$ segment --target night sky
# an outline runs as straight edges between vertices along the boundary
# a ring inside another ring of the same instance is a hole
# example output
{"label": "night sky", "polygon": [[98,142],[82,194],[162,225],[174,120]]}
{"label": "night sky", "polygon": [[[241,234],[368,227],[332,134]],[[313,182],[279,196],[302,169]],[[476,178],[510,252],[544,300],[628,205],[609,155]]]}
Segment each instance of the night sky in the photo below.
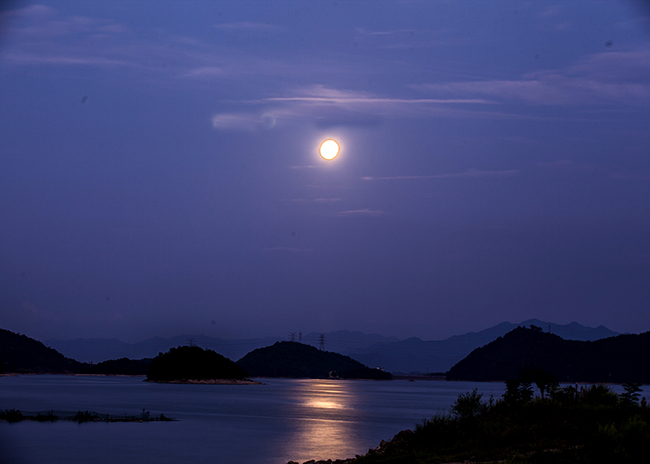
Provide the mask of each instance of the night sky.
{"label": "night sky", "polygon": [[[576,322],[634,333],[650,330],[650,10],[644,2],[624,1],[337,1],[76,1],[2,2],[0,21],[0,327],[38,338],[116,337],[126,341],[191,333],[228,338],[349,330],[431,340],[533,317],[558,323]],[[331,137],[341,144],[340,156],[328,162],[318,156],[319,143]]]}

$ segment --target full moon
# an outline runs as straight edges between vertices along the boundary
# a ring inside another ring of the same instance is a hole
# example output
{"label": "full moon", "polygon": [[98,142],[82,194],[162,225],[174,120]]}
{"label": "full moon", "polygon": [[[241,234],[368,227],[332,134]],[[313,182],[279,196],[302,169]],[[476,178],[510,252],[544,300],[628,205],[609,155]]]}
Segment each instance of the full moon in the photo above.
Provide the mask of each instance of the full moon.
{"label": "full moon", "polygon": [[323,142],[320,147],[319,152],[322,158],[327,160],[331,160],[335,158],[339,152],[339,145],[335,140],[329,139]]}

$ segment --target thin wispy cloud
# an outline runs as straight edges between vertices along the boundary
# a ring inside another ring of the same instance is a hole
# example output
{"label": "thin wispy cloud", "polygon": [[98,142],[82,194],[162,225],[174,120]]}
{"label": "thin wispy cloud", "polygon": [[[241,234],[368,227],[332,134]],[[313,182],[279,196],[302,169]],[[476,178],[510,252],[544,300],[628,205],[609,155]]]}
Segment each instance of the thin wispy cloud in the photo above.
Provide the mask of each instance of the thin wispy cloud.
{"label": "thin wispy cloud", "polygon": [[368,176],[360,178],[367,181],[388,180],[418,180],[435,179],[458,178],[473,178],[496,177],[510,177],[520,175],[520,170],[486,171],[470,169],[470,170],[460,173],[450,173],[430,175],[395,176],[374,177]]}
{"label": "thin wispy cloud", "polygon": [[[7,20],[6,27],[12,37],[11,46],[0,49],[0,56],[3,64],[14,65],[84,66],[97,68],[118,67],[139,71],[161,69],[161,56],[166,60],[179,59],[181,46],[175,47],[163,46],[140,39],[125,25],[111,20],[81,16],[62,16],[53,7],[36,6],[8,12],[3,15]],[[175,41],[170,35],[169,42]]]}
{"label": "thin wispy cloud", "polygon": [[250,131],[264,129],[268,129],[276,125],[274,120],[272,126],[264,115],[249,113],[222,113],[222,114],[214,114],[211,120],[213,128],[219,130],[243,130]]}
{"label": "thin wispy cloud", "polygon": [[263,111],[272,114],[277,120],[290,119],[306,119],[314,121],[345,121],[348,126],[355,122],[378,123],[380,117],[418,117],[435,114],[452,114],[456,107],[467,105],[486,105],[492,102],[485,99],[477,98],[464,99],[460,98],[439,99],[427,98],[399,98],[380,96],[361,91],[335,89],[320,84],[290,89],[282,96],[274,96],[261,99],[241,101],[248,106],[253,105],[261,109],[255,111],[232,113],[219,113],[214,116],[214,128],[225,129],[251,129],[251,122],[259,117],[256,115]]}
{"label": "thin wispy cloud", "polygon": [[156,37],[142,37],[126,25],[112,20],[80,16],[64,16],[54,8],[35,6],[3,13],[2,19],[7,32],[12,36],[11,45],[0,50],[1,64],[16,65],[31,65],[82,66],[95,67],[120,66],[125,70],[145,72],[158,78],[195,78],[200,77],[225,78],[243,74],[259,72],[270,61],[265,57],[245,67],[246,57],[227,57],[225,52],[229,46],[208,42],[189,36],[175,35],[162,30],[156,30]]}
{"label": "thin wispy cloud", "polygon": [[357,210],[353,210],[341,211],[336,214],[339,216],[364,216],[377,217],[383,215],[384,211],[380,210],[361,209]]}
{"label": "thin wispy cloud", "polygon": [[265,251],[273,252],[296,253],[309,253],[313,252],[313,249],[303,248],[294,248],[290,247],[276,246],[278,247],[273,247],[262,249]]}
{"label": "thin wispy cloud", "polygon": [[317,198],[312,200],[315,202],[320,203],[331,203],[338,202],[342,201],[342,198]]}
{"label": "thin wispy cloud", "polygon": [[267,24],[255,22],[234,22],[232,23],[226,23],[216,24],[212,26],[218,29],[229,31],[274,31],[282,29],[278,25]]}
{"label": "thin wispy cloud", "polygon": [[551,70],[527,74],[516,80],[483,80],[419,85],[415,88],[428,91],[440,97],[467,99],[474,98],[505,102],[521,102],[532,105],[552,105],[567,106],[613,103],[621,103],[635,105],[650,102],[650,82],[647,78],[650,74],[650,47],[638,50],[622,52],[604,52],[588,56],[577,63],[562,70]]}
{"label": "thin wispy cloud", "polygon": [[323,85],[316,85],[311,87],[295,89],[293,95],[289,95],[280,97],[269,97],[257,102],[298,102],[316,104],[325,104],[349,106],[374,106],[397,105],[444,104],[486,104],[491,102],[485,99],[477,98],[464,99],[460,98],[439,99],[437,98],[415,98],[411,99],[403,98],[391,98],[376,96],[366,92],[343,90],[329,88]]}
{"label": "thin wispy cloud", "polygon": [[427,48],[457,44],[468,42],[471,38],[458,36],[451,28],[418,29],[369,30],[362,28],[356,28],[355,43],[362,48],[367,49],[382,49],[395,50]]}
{"label": "thin wispy cloud", "polygon": [[227,74],[222,67],[212,66],[208,66],[204,67],[193,69],[186,73],[180,77],[221,77]]}
{"label": "thin wispy cloud", "polygon": [[7,19],[19,17],[27,17],[50,16],[55,14],[56,10],[50,6],[42,5],[31,5],[26,7],[7,11],[0,13],[0,17],[3,19]]}
{"label": "thin wispy cloud", "polygon": [[99,67],[134,66],[132,62],[104,58],[64,56],[44,55],[36,55],[28,53],[9,53],[2,55],[4,60],[18,64],[42,64],[65,65],[75,65]]}

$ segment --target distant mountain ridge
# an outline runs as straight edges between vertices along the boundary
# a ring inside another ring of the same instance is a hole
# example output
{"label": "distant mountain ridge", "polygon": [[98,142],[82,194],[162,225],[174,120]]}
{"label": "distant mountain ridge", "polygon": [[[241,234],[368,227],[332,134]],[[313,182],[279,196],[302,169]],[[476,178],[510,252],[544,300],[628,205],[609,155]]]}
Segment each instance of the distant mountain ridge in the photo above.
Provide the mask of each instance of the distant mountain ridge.
{"label": "distant mountain ridge", "polygon": [[[71,358],[84,362],[100,362],[106,360],[126,357],[132,359],[151,358],[174,347],[188,344],[189,339],[193,339],[193,343],[204,348],[211,349],[231,359],[236,360],[241,358],[254,349],[270,346],[279,341],[287,341],[288,337],[270,337],[247,339],[224,339],[203,335],[186,334],[169,338],[153,337],[134,344],[125,343],[116,338],[106,339],[101,338],[65,340],[52,339],[44,341],[45,345],[53,348]],[[325,334],[325,346],[328,351],[332,351],[347,355],[352,351],[362,349],[378,343],[386,343],[400,341],[395,337],[387,337],[377,334],[368,334],[341,330]],[[310,333],[302,336],[301,343],[309,345],[319,347],[320,341],[320,333]],[[299,341],[300,333],[294,333],[295,341]]]}
{"label": "distant mountain ridge", "polygon": [[[343,330],[325,333],[325,349],[349,356],[365,365],[372,367],[378,366],[392,373],[429,372],[445,372],[475,349],[492,341],[519,326],[535,325],[554,334],[569,340],[591,341],[619,334],[603,326],[592,328],[573,322],[564,326],[535,319],[530,319],[517,324],[505,322],[481,331],[452,336],[446,339],[427,341],[414,337],[403,340],[393,337]],[[270,337],[247,339],[224,339],[202,335],[185,334],[170,338],[154,337],[135,344],[125,343],[117,339],[46,340],[44,343],[69,357],[80,361],[97,363],[109,359],[128,358],[132,359],[151,358],[174,347],[188,344],[190,337],[199,346],[213,350],[233,360],[239,359],[255,349],[272,345],[279,341],[286,341],[288,337]],[[319,347],[320,333],[310,333],[302,336],[302,344]],[[300,334],[294,333],[294,337],[297,342]]]}
{"label": "distant mountain ridge", "polygon": [[505,322],[478,332],[471,332],[461,335],[456,335],[444,340],[427,341],[414,337],[401,341],[371,346],[362,351],[349,353],[349,356],[369,366],[379,366],[393,373],[428,372],[445,372],[475,349],[488,343],[518,327],[534,325],[559,336],[568,340],[591,341],[614,336],[620,334],[602,326],[595,328],[590,328],[574,322],[564,325],[555,324],[535,319],[530,319],[517,324]]}
{"label": "distant mountain ridge", "polygon": [[126,358],[134,359],[153,358],[159,354],[177,346],[187,345],[190,339],[198,346],[210,349],[231,359],[238,359],[254,349],[272,344],[279,340],[275,337],[270,337],[250,339],[239,339],[227,340],[203,335],[185,334],[170,338],[154,337],[132,344],[123,342],[118,339],[100,339],[102,338],[65,340],[51,339],[44,342],[47,346],[55,349],[69,357],[85,362],[99,362],[111,359]]}

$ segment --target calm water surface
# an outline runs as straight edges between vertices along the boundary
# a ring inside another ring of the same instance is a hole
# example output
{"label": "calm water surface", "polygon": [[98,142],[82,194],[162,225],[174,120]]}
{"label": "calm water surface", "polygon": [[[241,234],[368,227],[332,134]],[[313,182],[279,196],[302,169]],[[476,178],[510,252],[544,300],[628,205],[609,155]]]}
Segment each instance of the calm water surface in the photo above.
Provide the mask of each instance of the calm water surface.
{"label": "calm water surface", "polygon": [[142,378],[40,375],[36,376],[0,377],[0,409],[16,408],[25,411],[95,411],[100,413],[137,415],[144,407],[154,415],[164,414],[180,420],[173,422],[132,423],[39,423],[28,421],[11,424],[0,422],[0,462],[31,463],[71,463],[84,462],[119,464],[151,462],[162,463],[191,463],[286,464],[288,460],[333,459],[353,457],[377,446],[382,439],[389,439],[400,430],[413,427],[422,419],[449,408],[458,395],[475,387],[487,395],[502,396],[504,384],[436,381],[392,381],[388,382],[263,379],[264,385],[186,385],[145,383]]}

